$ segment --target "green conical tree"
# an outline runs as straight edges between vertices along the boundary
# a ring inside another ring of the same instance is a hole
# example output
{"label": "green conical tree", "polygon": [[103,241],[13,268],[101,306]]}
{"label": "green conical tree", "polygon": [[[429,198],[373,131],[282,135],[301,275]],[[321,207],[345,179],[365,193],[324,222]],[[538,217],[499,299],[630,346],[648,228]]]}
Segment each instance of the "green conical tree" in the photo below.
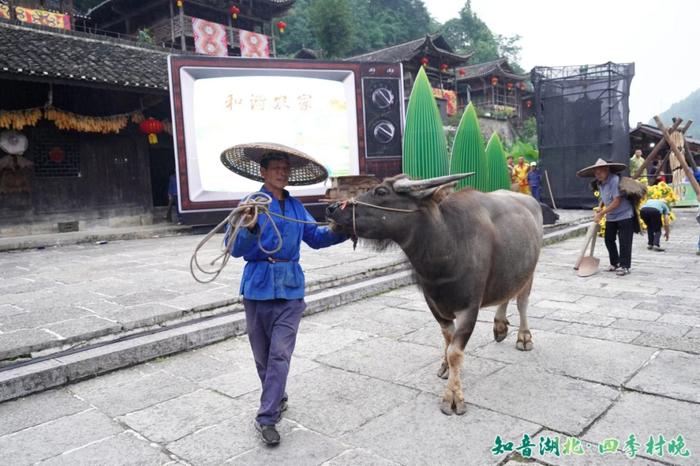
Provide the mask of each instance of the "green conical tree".
{"label": "green conical tree", "polygon": [[460,121],[453,144],[450,165],[450,174],[472,172],[476,174],[461,181],[457,186],[459,189],[467,185],[484,192],[488,191],[488,168],[483,138],[480,130],[476,111],[471,101],[465,111]]}
{"label": "green conical tree", "polygon": [[494,132],[488,142],[486,149],[486,156],[488,167],[488,183],[489,191],[494,191],[500,189],[510,189],[510,178],[506,160],[506,154],[504,150],[498,134]]}
{"label": "green conical tree", "polygon": [[440,114],[428,79],[422,67],[418,74],[411,93],[406,114],[406,121],[403,145],[403,172],[407,174],[414,179],[423,179],[448,175],[448,155],[446,139]]}

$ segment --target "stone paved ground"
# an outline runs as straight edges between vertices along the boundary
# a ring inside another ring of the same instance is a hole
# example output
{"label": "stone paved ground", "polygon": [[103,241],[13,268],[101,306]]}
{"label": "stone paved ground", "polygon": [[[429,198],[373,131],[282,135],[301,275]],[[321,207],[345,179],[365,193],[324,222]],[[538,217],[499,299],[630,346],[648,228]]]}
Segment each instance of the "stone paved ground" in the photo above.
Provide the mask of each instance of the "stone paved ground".
{"label": "stone paved ground", "polygon": [[[469,411],[463,416],[443,416],[437,406],[445,382],[435,376],[440,361],[442,336],[415,287],[404,288],[303,319],[288,387],[290,406],[280,425],[284,443],[273,450],[260,445],[252,424],[260,389],[245,336],[186,353],[165,358],[43,393],[0,404],[0,464],[243,464],[344,465],[441,464],[518,464],[519,458],[491,453],[497,436],[517,450],[527,434],[533,443],[532,457],[545,464],[698,464],[700,456],[700,257],[694,254],[699,229],[688,212],[681,212],[666,253],[646,251],[642,237],[635,238],[632,274],[622,278],[603,272],[588,278],[576,278],[571,268],[581,243],[580,237],[545,248],[538,268],[529,316],[536,347],[529,354],[514,348],[517,314],[510,310],[511,334],[502,344],[492,340],[493,309],[483,309],[464,361],[463,382]],[[636,442],[636,459],[630,460],[622,453],[600,454],[598,447],[624,449],[631,434]],[[560,454],[540,454],[538,446],[558,437]],[[655,442],[647,452],[650,436]]]}

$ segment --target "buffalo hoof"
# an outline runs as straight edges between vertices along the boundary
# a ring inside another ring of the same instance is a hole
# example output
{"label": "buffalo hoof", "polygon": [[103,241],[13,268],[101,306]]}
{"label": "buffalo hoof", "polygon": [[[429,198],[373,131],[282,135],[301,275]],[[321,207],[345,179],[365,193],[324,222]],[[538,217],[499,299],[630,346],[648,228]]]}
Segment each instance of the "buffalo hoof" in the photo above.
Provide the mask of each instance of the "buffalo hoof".
{"label": "buffalo hoof", "polygon": [[463,415],[466,413],[467,409],[466,403],[463,401],[456,401],[455,400],[454,409],[455,414],[459,415]]}
{"label": "buffalo hoof", "polygon": [[443,361],[439,369],[438,370],[437,375],[438,377],[443,379],[447,379],[449,374],[449,367],[446,361]]}
{"label": "buffalo hoof", "polygon": [[507,319],[494,319],[494,324],[493,328],[494,338],[496,342],[501,342],[506,338],[508,331],[508,327],[509,323]]}
{"label": "buffalo hoof", "polygon": [[529,351],[533,349],[533,345],[531,332],[529,330],[518,332],[518,338],[516,344],[516,349],[523,351]]}
{"label": "buffalo hoof", "polygon": [[452,403],[453,402],[449,401],[443,400],[440,404],[440,411],[444,414],[449,416],[453,414]]}

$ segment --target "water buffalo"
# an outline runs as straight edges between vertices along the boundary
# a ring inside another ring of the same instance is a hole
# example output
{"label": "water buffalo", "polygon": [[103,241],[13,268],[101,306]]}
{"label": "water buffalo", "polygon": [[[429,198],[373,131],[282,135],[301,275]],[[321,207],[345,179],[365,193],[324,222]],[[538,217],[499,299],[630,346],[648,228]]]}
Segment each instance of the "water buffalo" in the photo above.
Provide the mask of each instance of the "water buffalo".
{"label": "water buffalo", "polygon": [[412,182],[405,174],[386,179],[373,189],[354,199],[329,205],[325,214],[335,230],[371,240],[391,240],[399,245],[412,265],[429,308],[440,325],[445,341],[445,355],[437,376],[448,379],[440,407],[444,414],[464,414],[466,410],[460,379],[460,371],[465,346],[472,334],[480,307],[498,305],[493,328],[495,341],[502,341],[507,335],[506,307],[510,298],[516,298],[520,321],[516,347],[520,350],[531,350],[533,346],[531,334],[527,324],[526,311],[534,274],[542,243],[542,213],[538,202],[529,196],[504,190],[484,193],[468,188],[453,193],[456,181],[472,174],[462,174]]}

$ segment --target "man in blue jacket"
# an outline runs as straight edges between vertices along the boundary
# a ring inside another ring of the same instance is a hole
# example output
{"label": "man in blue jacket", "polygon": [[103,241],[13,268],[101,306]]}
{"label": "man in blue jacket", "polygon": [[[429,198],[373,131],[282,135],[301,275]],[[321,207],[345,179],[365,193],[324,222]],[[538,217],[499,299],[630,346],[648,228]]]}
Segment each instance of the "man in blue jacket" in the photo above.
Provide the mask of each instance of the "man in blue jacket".
{"label": "man in blue jacket", "polygon": [[[246,262],[240,286],[246,317],[248,334],[262,388],[260,405],[254,425],[267,445],[277,445],[281,440],[275,426],[287,404],[285,389],[299,324],[306,305],[304,300],[305,278],[299,262],[301,240],[316,249],[330,246],[346,240],[346,236],[332,232],[328,227],[323,227],[310,223],[301,223],[273,217],[282,237],[282,248],[271,256],[263,251],[258,244],[258,235],[265,250],[274,250],[278,245],[278,239],[271,226],[263,227],[268,218],[260,216],[256,225],[251,228],[242,228],[236,238],[232,253],[233,257],[243,257]],[[271,152],[263,155],[260,161],[260,173],[264,181],[261,191],[273,198],[268,210],[287,217],[307,222],[314,222],[313,218],[299,201],[291,196],[285,188],[289,183],[291,166],[290,155],[282,152]],[[248,214],[243,223],[249,223],[252,219]]]}

